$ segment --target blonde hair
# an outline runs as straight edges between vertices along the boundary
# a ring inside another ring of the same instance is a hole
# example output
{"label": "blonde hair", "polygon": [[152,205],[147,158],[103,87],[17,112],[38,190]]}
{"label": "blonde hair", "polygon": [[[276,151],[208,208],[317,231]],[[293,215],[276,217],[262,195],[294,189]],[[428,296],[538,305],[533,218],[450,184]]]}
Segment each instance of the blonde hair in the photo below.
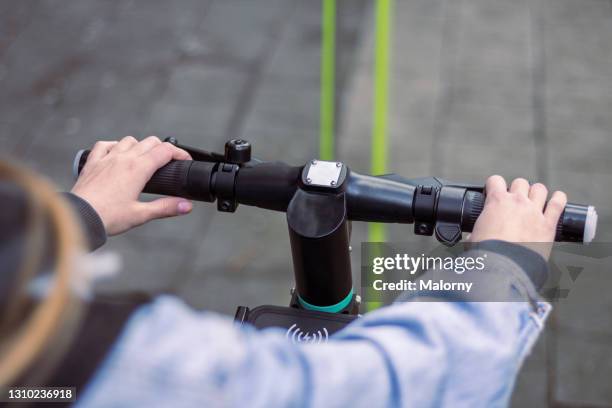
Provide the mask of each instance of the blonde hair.
{"label": "blonde hair", "polygon": [[[28,196],[28,204],[31,212],[25,242],[24,259],[17,275],[17,283],[1,319],[0,334],[0,386],[11,385],[23,376],[26,371],[42,373],[51,369],[51,361],[56,361],[67,346],[76,325],[77,317],[81,315],[79,302],[72,293],[71,283],[79,257],[84,253],[84,242],[81,228],[67,204],[58,195],[50,184],[30,171],[4,161],[0,161],[0,179],[13,182],[24,190]],[[53,247],[55,251],[51,290],[33,306],[27,294],[27,287],[41,266],[45,247]],[[53,246],[45,244],[47,224],[50,220]],[[6,330],[8,324],[15,329]],[[36,363],[36,370],[31,369]],[[39,368],[40,361],[44,361]]]}

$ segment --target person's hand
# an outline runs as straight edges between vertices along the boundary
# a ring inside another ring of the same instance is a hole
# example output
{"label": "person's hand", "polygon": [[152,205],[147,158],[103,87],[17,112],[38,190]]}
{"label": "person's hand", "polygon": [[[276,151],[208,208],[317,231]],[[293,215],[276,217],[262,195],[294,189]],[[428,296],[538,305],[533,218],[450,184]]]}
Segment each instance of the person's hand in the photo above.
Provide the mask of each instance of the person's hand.
{"label": "person's hand", "polygon": [[162,143],[158,137],[150,136],[139,142],[134,137],[128,136],[118,141],[98,141],[91,151],[78,179],[71,192],[87,201],[99,214],[109,236],[116,235],[154,219],[175,216],[190,213],[193,204],[185,198],[165,197],[149,202],[140,202],[138,198],[144,187],[156,170],[173,160],[192,160],[187,152],[168,143]]}
{"label": "person's hand", "polygon": [[[505,180],[501,176],[493,175],[486,182],[486,196],[484,208],[476,222],[468,241],[477,242],[487,240],[501,240],[516,243],[526,243],[528,247],[537,251],[547,260],[550,255],[551,247],[555,237],[557,222],[567,203],[567,198],[564,192],[555,191],[547,204],[548,189],[542,184],[537,183],[530,186],[526,179],[519,178],[514,180],[508,190]],[[533,243],[549,243],[549,245],[533,245]]]}

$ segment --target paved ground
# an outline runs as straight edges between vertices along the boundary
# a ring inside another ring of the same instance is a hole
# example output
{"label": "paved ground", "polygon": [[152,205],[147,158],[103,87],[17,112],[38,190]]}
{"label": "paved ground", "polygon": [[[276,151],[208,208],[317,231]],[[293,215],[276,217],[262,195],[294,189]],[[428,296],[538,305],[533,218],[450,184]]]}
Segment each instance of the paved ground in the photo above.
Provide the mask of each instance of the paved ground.
{"label": "paved ground", "polygon": [[[389,171],[407,175],[436,175],[455,180],[482,182],[488,174],[499,173],[509,178],[519,176],[548,183],[554,188],[564,189],[571,197],[595,204],[600,214],[599,239],[609,242],[612,237],[610,205],[612,173],[612,28],[612,3],[604,0],[524,0],[400,1],[396,2],[394,39]],[[522,371],[512,403],[518,407],[563,404],[567,406],[612,406],[612,299],[610,295],[612,262],[608,259],[572,284],[569,298],[559,303],[544,335]],[[367,34],[346,101],[343,131],[340,142],[342,157],[368,170],[369,151],[361,147],[370,143],[372,72],[371,67],[373,34]],[[406,228],[392,227],[388,233],[392,239],[422,242],[423,238],[406,237]],[[356,226],[354,241],[365,240],[365,228]]]}
{"label": "paved ground", "polygon": [[[142,137],[149,135],[174,136],[186,144],[218,151],[230,137],[245,137],[253,143],[256,157],[299,164],[318,154],[319,104],[320,2],[298,0],[220,1],[148,1],[103,2],[88,0],[69,4],[57,1],[0,1],[0,75],[2,90],[0,98],[0,141],[3,153],[12,154],[42,171],[64,189],[71,187],[70,163],[76,150],[93,145],[95,140],[116,138],[128,134]],[[210,205],[198,204],[190,216],[172,221],[153,223],[124,236],[111,239],[107,247],[124,255],[126,273],[99,286],[100,291],[140,291],[177,293],[193,305],[232,314],[238,304],[287,303],[292,277],[284,216],[242,207],[235,215],[219,214]],[[340,84],[349,76],[359,31],[367,9],[365,0],[339,1],[338,71]]]}
{"label": "paved ground", "polygon": [[[2,153],[18,157],[48,175],[62,190],[71,187],[70,165],[74,152],[99,140],[130,134],[141,137],[151,134],[177,136],[182,142],[210,149],[221,149],[225,140],[236,135],[253,141],[257,157],[300,163],[318,154],[320,6],[316,0],[213,0],[103,2],[92,0],[70,1],[0,1],[0,145]],[[603,220],[599,237],[609,241],[612,237],[609,209],[612,143],[612,6],[609,0],[396,0],[389,170],[405,175],[436,175],[458,180],[482,182],[486,175],[496,172],[511,177],[519,175],[547,182],[599,207]],[[292,277],[284,216],[241,207],[235,215],[219,214],[210,206],[199,204],[189,217],[151,224],[110,241],[107,249],[124,254],[126,273],[98,287],[105,292],[140,290],[177,293],[193,306],[233,314],[236,305],[286,304]],[[612,297],[607,293],[612,281],[609,264],[599,273],[583,274],[572,289],[572,296],[559,306],[544,337],[522,371],[514,398],[514,406],[541,406],[558,401],[570,406],[585,404],[611,405],[612,351]],[[368,172],[372,78],[372,18],[368,0],[341,0],[340,5],[339,62],[341,123],[338,144],[340,157],[359,170]],[[390,228],[390,238],[420,242],[403,228]],[[355,225],[354,243],[364,239],[365,227]]]}

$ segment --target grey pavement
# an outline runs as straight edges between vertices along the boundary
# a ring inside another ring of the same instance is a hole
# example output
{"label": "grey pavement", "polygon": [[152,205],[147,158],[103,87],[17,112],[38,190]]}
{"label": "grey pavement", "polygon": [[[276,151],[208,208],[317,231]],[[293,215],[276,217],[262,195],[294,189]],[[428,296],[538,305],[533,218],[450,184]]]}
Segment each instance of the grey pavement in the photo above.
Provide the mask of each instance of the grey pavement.
{"label": "grey pavement", "polygon": [[[399,1],[395,2],[393,41],[388,171],[408,176],[433,175],[459,181],[483,182],[488,175],[497,173],[509,178],[520,176],[550,184],[550,188],[566,190],[569,197],[596,205],[600,216],[598,238],[607,243],[612,236],[611,213],[610,209],[612,168],[612,3],[605,0],[523,0]],[[612,375],[612,259],[593,263],[575,282],[563,282],[571,290],[567,299],[559,301],[543,335],[521,371],[513,397],[513,406],[612,406],[610,382]],[[358,56],[358,64],[344,105],[342,134],[339,140],[341,159],[361,166],[360,171],[369,171],[369,146],[371,135],[374,36],[369,26]],[[406,227],[392,226],[388,228],[389,239],[426,244],[430,239],[407,234]],[[366,226],[354,225],[353,241],[367,240]],[[355,251],[353,261],[359,263],[359,253]]]}
{"label": "grey pavement", "polygon": [[[129,136],[144,137],[148,135],[175,136],[184,144],[219,151],[228,138],[243,137],[254,143],[254,153],[258,158],[300,164],[317,155],[319,126],[320,3],[306,0],[214,1],[204,0],[103,2],[90,0],[75,2],[46,1],[0,2],[0,144],[3,153],[22,160],[49,177],[62,190],[69,189],[73,182],[69,167],[76,150],[89,147],[97,140]],[[197,204],[192,214],[184,218],[154,222],[109,241],[103,250],[122,254],[125,272],[96,286],[99,292],[123,292],[176,293],[192,306],[233,314],[237,305],[287,304],[293,276],[284,217],[241,206],[235,215],[219,214],[210,204]],[[366,0],[345,0],[338,2],[338,95],[342,95],[368,7]]]}
{"label": "grey pavement", "polygon": [[[54,181],[60,190],[71,188],[70,166],[74,153],[98,140],[133,135],[175,136],[185,144],[219,151],[226,139],[240,136],[253,142],[256,157],[299,164],[317,155],[319,124],[320,0],[148,0],[113,2],[44,0],[0,1],[0,153],[22,160]],[[435,175],[455,180],[481,182],[491,173],[546,182],[600,208],[600,239],[612,240],[611,183],[612,165],[612,3],[608,0],[395,0],[388,170],[407,176]],[[221,214],[208,204],[197,204],[189,216],[152,223],[110,240],[104,250],[123,255],[124,273],[97,286],[101,293],[139,291],[177,294],[194,307],[233,314],[237,305],[286,304],[293,278],[284,216],[241,206],[234,215]],[[612,275],[609,263],[597,273],[581,275],[572,288],[571,296],[558,304],[546,330],[520,374],[512,406],[610,406],[612,369]],[[371,118],[372,114],[373,18],[370,0],[338,0],[338,155],[358,171],[369,172]],[[390,226],[388,239],[427,244],[431,238],[413,236],[410,227]],[[353,247],[367,238],[365,225],[354,224]]]}

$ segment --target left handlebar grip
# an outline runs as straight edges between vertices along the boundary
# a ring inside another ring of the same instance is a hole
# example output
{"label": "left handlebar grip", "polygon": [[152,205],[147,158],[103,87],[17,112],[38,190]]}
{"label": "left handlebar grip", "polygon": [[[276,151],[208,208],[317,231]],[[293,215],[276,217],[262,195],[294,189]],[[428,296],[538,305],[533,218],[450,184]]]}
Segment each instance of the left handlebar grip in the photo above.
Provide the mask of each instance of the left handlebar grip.
{"label": "left handlebar grip", "polygon": [[[213,202],[216,199],[211,187],[212,183],[211,181],[215,165],[214,163],[191,161],[172,161],[167,164],[156,171],[145,186],[142,193],[146,193],[181,197],[201,201]],[[73,170],[77,178],[87,160],[89,153],[88,149],[77,152],[73,166]]]}
{"label": "left handlebar grip", "polygon": [[162,167],[155,172],[142,191],[146,193],[172,196],[190,198],[192,195],[188,186],[190,169],[193,162],[189,161],[173,161]]}

